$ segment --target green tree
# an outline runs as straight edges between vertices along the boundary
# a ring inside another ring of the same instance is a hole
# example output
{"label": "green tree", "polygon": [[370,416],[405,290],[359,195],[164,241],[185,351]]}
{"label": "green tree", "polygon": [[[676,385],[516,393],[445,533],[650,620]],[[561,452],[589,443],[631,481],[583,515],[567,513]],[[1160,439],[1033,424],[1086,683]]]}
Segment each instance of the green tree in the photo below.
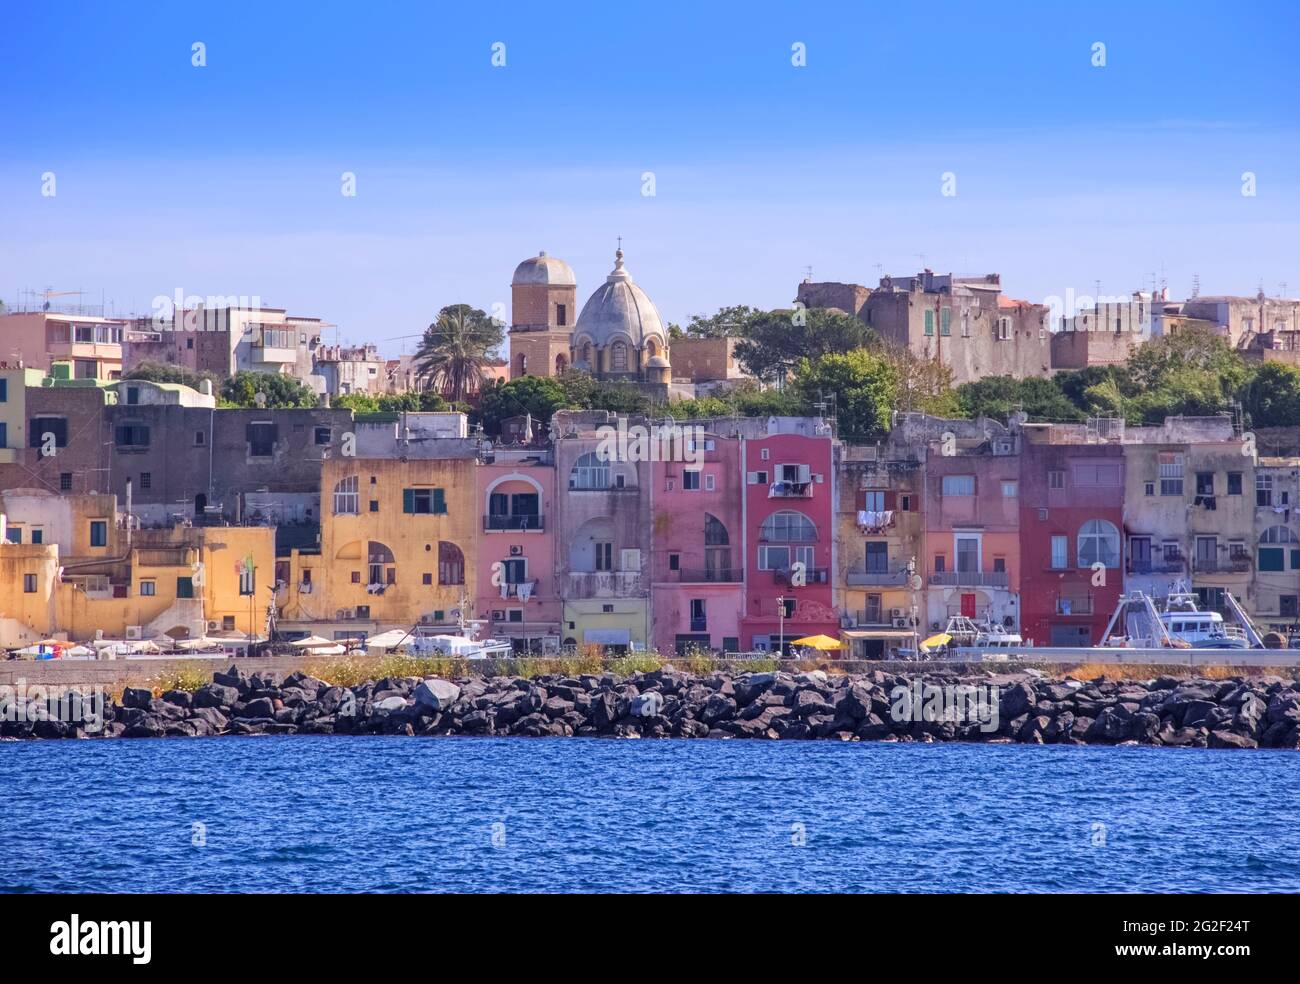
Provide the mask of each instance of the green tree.
{"label": "green tree", "polygon": [[[220,394],[222,405],[241,408],[254,408],[260,406],[268,408],[309,408],[317,405],[318,399],[314,391],[291,376],[281,374],[253,372],[244,370],[222,382]],[[257,398],[259,393],[264,395],[264,402],[259,404]]]}
{"label": "green tree", "polygon": [[145,361],[140,363],[122,375],[122,379],[133,379],[159,383],[181,384],[197,389],[200,382],[206,379],[213,383],[214,393],[219,387],[219,380],[213,373],[196,371],[176,364]]}
{"label": "green tree", "polygon": [[1035,377],[1020,379],[1008,376],[994,376],[961,385],[956,391],[961,415],[972,418],[983,417],[1006,420],[1013,411],[1024,411],[1030,420],[1048,422],[1069,422],[1082,420],[1084,415],[1052,379]]}
{"label": "green tree", "polygon": [[1300,426],[1300,368],[1276,362],[1265,362],[1255,373],[1253,377],[1241,392],[1241,401],[1253,427]]}
{"label": "green tree", "polygon": [[470,392],[481,385],[486,376],[486,367],[492,360],[492,352],[501,345],[504,336],[501,325],[482,311],[465,304],[455,304],[442,308],[435,322],[426,329],[415,355],[415,365],[421,378],[429,381],[435,390],[445,393],[452,402],[463,401]]}
{"label": "green tree", "polygon": [[701,338],[732,337],[747,337],[749,325],[757,318],[763,316],[764,312],[745,305],[734,305],[722,308],[712,316],[692,315],[683,333],[686,337]]}
{"label": "green tree", "polygon": [[953,385],[953,373],[950,367],[935,359],[918,356],[905,346],[881,343],[877,351],[891,368],[895,381],[893,408],[905,412],[920,412],[940,417],[954,417],[962,415],[958,394]]}
{"label": "green tree", "polygon": [[494,436],[500,433],[500,422],[508,418],[528,414],[543,424],[548,423],[554,412],[566,406],[567,394],[559,381],[553,378],[534,376],[523,376],[507,382],[499,380],[483,389],[480,398],[479,409],[481,420],[487,433]]}
{"label": "green tree", "polygon": [[737,359],[746,372],[761,380],[769,381],[785,378],[802,359],[816,360],[825,355],[846,353],[856,349],[868,347],[877,341],[877,336],[858,319],[839,312],[823,309],[811,309],[796,311],[774,311],[756,315],[747,322],[742,340],[736,346]]}
{"label": "green tree", "polygon": [[839,437],[845,441],[860,442],[875,440],[884,435],[890,426],[892,404],[897,383],[893,369],[881,355],[864,349],[858,349],[842,354],[834,353],[800,361],[795,372],[794,387],[806,406],[812,406],[822,398],[834,394]]}

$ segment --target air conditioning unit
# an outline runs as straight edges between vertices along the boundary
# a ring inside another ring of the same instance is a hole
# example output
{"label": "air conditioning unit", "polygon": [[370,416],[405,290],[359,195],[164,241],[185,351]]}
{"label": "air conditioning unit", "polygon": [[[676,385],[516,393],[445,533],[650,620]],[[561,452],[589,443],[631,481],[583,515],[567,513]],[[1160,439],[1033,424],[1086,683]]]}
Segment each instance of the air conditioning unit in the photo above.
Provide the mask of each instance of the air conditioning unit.
{"label": "air conditioning unit", "polygon": [[905,617],[896,617],[892,619],[894,628],[909,628],[909,620]]}
{"label": "air conditioning unit", "polygon": [[127,626],[125,632],[125,638],[128,640],[139,640],[143,639],[143,627],[138,625]]}
{"label": "air conditioning unit", "polygon": [[518,557],[523,555],[523,549],[521,545],[511,545],[509,549],[509,555],[512,557]]}
{"label": "air conditioning unit", "polygon": [[891,618],[896,619],[903,617],[905,614],[904,609],[900,608],[893,608],[890,610]]}
{"label": "air conditioning unit", "polygon": [[206,624],[208,632],[213,632],[219,630],[219,622],[215,620],[208,620]]}
{"label": "air conditioning unit", "polygon": [[355,618],[355,609],[343,609],[342,612],[342,616],[344,620],[350,620]]}
{"label": "air conditioning unit", "polygon": [[503,610],[492,610],[492,619],[495,621],[504,621],[506,616],[505,611]]}
{"label": "air conditioning unit", "polygon": [[1011,455],[1014,450],[1014,442],[1010,439],[998,439],[993,442],[993,453],[996,455]]}

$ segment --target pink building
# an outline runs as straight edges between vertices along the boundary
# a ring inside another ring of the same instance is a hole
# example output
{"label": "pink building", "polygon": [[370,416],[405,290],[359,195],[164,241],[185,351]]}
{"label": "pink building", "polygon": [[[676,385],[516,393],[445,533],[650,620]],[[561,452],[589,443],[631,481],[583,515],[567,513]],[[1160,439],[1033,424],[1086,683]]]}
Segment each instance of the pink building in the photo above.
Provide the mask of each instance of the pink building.
{"label": "pink building", "polygon": [[789,433],[745,440],[743,448],[745,555],[747,587],[741,627],[742,647],[757,650],[784,650],[792,640],[811,634],[839,635],[839,619],[833,603],[830,571],[834,566],[834,476],[831,435],[811,436]]}
{"label": "pink building", "polygon": [[490,459],[476,470],[477,490],[482,509],[481,532],[478,541],[476,616],[490,621],[485,632],[493,638],[511,638],[517,650],[538,652],[559,647],[562,604],[556,586],[554,534],[555,524],[555,467],[551,449],[498,448]]}
{"label": "pink building", "polygon": [[720,437],[706,429],[696,444],[693,462],[660,461],[653,464],[653,535],[651,644],[662,654],[684,655],[691,649],[733,651],[739,650],[741,612],[744,606],[743,514],[741,504],[740,439]]}

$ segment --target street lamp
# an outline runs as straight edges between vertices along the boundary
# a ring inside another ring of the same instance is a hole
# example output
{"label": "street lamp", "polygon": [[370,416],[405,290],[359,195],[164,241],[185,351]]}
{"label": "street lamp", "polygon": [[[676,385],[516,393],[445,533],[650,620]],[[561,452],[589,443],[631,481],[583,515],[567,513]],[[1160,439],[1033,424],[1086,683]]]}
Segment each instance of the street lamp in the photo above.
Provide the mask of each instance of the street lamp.
{"label": "street lamp", "polygon": [[779,658],[784,657],[784,623],[786,598],[783,593],[776,599],[778,604],[779,628],[779,639],[778,644]]}

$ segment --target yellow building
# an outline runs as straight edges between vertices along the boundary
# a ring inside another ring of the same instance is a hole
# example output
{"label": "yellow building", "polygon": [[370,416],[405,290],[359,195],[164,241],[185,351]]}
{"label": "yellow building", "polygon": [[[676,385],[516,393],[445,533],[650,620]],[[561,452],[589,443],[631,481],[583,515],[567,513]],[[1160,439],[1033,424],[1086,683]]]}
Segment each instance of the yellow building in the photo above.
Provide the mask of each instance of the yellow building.
{"label": "yellow building", "polygon": [[279,561],[281,628],[302,628],[335,638],[415,625],[455,626],[461,614],[472,617],[477,539],[480,519],[475,481],[476,458],[469,454],[445,458],[337,458],[322,463],[320,552],[297,550]]}
{"label": "yellow building", "polygon": [[26,391],[28,386],[39,386],[44,376],[43,371],[24,367],[22,360],[14,361],[0,361],[0,464],[11,464],[20,460],[25,439],[26,417]]}
{"label": "yellow building", "polygon": [[61,496],[31,489],[0,493],[0,631],[0,647],[22,646],[52,636],[83,642],[97,637],[149,639],[165,633],[175,638],[193,638],[212,633],[264,634],[274,572],[274,529],[270,527],[178,527],[156,530],[129,529],[124,514],[117,512],[115,495]]}

